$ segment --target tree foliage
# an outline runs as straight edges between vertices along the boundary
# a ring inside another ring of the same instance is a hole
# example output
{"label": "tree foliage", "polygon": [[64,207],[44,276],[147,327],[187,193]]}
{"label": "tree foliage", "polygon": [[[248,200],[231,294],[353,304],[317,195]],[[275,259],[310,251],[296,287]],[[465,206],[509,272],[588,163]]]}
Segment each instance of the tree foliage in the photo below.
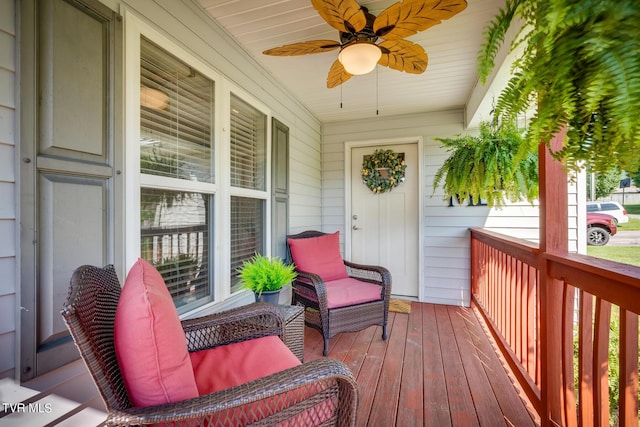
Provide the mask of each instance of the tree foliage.
{"label": "tree foliage", "polygon": [[515,160],[515,156],[524,143],[523,131],[519,130],[512,122],[489,123],[484,121],[480,126],[479,136],[466,136],[458,135],[453,138],[437,138],[450,153],[449,157],[438,170],[434,178],[434,191],[442,183],[445,193],[445,198],[456,197],[461,202],[467,199],[484,200],[490,206],[502,206],[507,198],[509,201],[527,200],[531,203],[538,195],[538,173],[537,152],[531,152],[523,159]]}
{"label": "tree foliage", "polygon": [[[621,175],[620,168],[615,167],[606,172],[597,173],[595,177],[595,198],[597,199],[609,196],[612,193],[619,187]],[[591,180],[587,180],[587,193],[591,195]]]}
{"label": "tree foliage", "polygon": [[567,133],[563,149],[553,154],[571,168],[577,168],[585,161],[593,170],[605,172],[615,164],[627,170],[638,170],[640,163],[640,115],[638,109],[640,102],[640,3],[636,0],[603,1],[599,0],[506,0],[505,6],[485,30],[485,42],[478,58],[478,72],[484,82],[493,69],[495,57],[511,25],[524,24],[512,46],[523,46],[523,52],[514,65],[512,77],[498,99],[495,113],[499,119],[509,121],[537,104],[537,112],[530,123],[520,156],[527,156],[542,141],[548,142],[566,123]]}
{"label": "tree foliage", "polygon": [[629,173],[629,175],[632,180],[633,185],[639,188],[640,188],[640,169],[638,169],[638,171],[634,173]]}

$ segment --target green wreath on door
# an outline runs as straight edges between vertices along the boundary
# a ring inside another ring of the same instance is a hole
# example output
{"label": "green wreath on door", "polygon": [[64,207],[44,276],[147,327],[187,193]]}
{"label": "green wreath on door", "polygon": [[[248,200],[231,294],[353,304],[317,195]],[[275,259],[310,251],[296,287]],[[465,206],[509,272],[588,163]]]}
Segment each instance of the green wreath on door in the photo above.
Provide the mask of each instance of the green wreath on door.
{"label": "green wreath on door", "polygon": [[390,191],[405,180],[406,164],[404,158],[404,153],[396,153],[391,150],[378,149],[372,155],[364,156],[361,172],[363,182],[374,194],[378,194]]}

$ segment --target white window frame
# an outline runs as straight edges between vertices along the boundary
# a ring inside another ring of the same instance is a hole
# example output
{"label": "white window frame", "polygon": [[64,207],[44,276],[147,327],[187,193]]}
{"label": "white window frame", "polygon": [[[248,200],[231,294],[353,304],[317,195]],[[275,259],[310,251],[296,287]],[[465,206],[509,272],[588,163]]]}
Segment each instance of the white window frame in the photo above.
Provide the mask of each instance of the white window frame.
{"label": "white window frame", "polygon": [[[214,194],[212,209],[213,222],[209,231],[210,245],[210,256],[213,267],[209,276],[212,281],[212,301],[180,316],[188,317],[208,312],[211,308],[249,297],[250,293],[244,289],[231,293],[230,274],[231,255],[230,244],[230,201],[232,196],[262,199],[265,203],[265,254],[270,256],[271,226],[271,137],[272,115],[269,108],[249,93],[218,73],[211,64],[206,62],[127,9],[123,10],[125,33],[125,140],[124,161],[125,197],[124,226],[121,231],[125,237],[125,271],[129,270],[140,255],[140,190],[143,185],[170,190],[186,190],[176,179],[150,175],[141,175],[140,170],[140,38],[145,37],[214,81],[214,123],[212,148],[214,155],[215,183],[191,182],[187,190]],[[232,93],[266,115],[266,187],[264,191],[230,187],[230,105]]]}
{"label": "white window frame", "polygon": [[[230,232],[231,228],[231,197],[241,197],[265,200],[265,219],[264,224],[265,246],[263,255],[270,256],[271,228],[271,156],[271,129],[272,123],[271,114],[267,107],[242,89],[230,83],[224,94],[225,100],[224,108],[226,109],[224,117],[224,143],[225,151],[224,156],[226,165],[230,165],[231,127],[231,116],[230,107],[232,94],[266,115],[265,175],[266,185],[264,190],[258,190],[227,186],[229,193],[224,202],[224,215],[223,220],[225,224],[224,229],[228,231],[224,241],[226,245],[226,266],[224,271],[227,276],[226,281],[226,292],[230,295],[241,293],[245,291],[231,292],[230,274],[231,264]],[[230,167],[226,167],[226,177],[230,178]]]}

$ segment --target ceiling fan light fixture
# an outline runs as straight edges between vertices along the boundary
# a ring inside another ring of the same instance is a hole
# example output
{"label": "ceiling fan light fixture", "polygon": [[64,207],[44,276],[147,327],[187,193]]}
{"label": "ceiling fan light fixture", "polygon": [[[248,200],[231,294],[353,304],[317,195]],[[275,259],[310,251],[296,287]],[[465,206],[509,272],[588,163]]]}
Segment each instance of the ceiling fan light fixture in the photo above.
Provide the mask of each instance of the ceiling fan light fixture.
{"label": "ceiling fan light fixture", "polygon": [[346,71],[353,75],[364,75],[374,70],[377,63],[382,56],[382,52],[378,46],[370,42],[355,42],[343,48],[340,52],[338,58]]}
{"label": "ceiling fan light fixture", "polygon": [[141,106],[157,110],[163,110],[167,107],[169,100],[169,96],[164,92],[158,89],[142,86],[140,89],[140,102]]}

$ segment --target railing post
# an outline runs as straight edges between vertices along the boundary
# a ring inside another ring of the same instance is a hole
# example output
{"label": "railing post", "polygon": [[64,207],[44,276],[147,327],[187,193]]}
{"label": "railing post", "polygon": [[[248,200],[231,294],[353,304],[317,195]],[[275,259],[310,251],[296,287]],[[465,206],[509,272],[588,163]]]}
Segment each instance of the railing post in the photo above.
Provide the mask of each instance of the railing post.
{"label": "railing post", "polygon": [[478,265],[478,244],[472,237],[470,245],[470,264],[471,272],[470,270],[471,286],[471,290],[470,295],[469,306],[471,306],[471,300],[473,299],[473,295],[476,295],[479,291],[479,286],[478,282],[479,278]]}
{"label": "railing post", "polygon": [[[543,262],[540,269],[541,332],[540,330],[541,346],[540,362],[541,370],[541,391],[542,411],[540,415],[542,426],[565,425],[566,421],[565,416],[562,370],[562,363],[563,287],[562,282],[552,279],[548,270],[548,262]],[[541,143],[538,150],[539,159],[540,221],[540,248],[543,255],[547,253],[568,253],[568,184],[567,175],[561,163],[553,159],[546,145]],[[564,127],[550,142],[551,151],[561,150],[566,131]]]}

